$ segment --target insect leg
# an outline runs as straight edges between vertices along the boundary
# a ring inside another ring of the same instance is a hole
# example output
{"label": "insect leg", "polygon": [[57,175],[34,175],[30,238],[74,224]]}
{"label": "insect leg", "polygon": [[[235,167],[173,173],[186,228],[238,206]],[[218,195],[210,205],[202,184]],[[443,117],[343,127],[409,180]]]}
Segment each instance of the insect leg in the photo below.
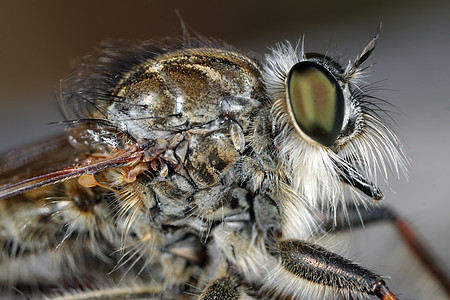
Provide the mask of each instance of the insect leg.
{"label": "insect leg", "polygon": [[337,219],[337,221],[329,220],[325,223],[325,227],[329,230],[345,230],[351,228],[362,226],[364,224],[371,224],[376,222],[385,221],[390,222],[394,227],[399,235],[403,240],[411,251],[420,261],[423,264],[424,268],[430,272],[449,297],[450,297],[450,279],[437,260],[435,255],[429,251],[423,238],[412,228],[408,222],[399,215],[392,209],[387,207],[375,207],[368,210],[364,210],[358,211],[357,207],[348,207],[348,217],[342,217]]}
{"label": "insect leg", "polygon": [[346,209],[346,214],[342,213],[338,213],[337,216],[329,217],[331,216],[326,216],[323,224],[323,228],[327,231],[345,231],[354,228],[362,227],[362,226],[382,221],[392,221],[395,216],[393,211],[386,207],[381,206],[371,207],[370,210],[360,209],[353,205],[349,205]]}
{"label": "insect leg", "polygon": [[226,276],[214,280],[208,284],[199,297],[199,300],[212,300],[216,299],[231,300],[236,300],[253,299],[244,293],[239,287],[239,283],[236,279],[231,276]]}
{"label": "insect leg", "polygon": [[251,222],[245,221],[233,221],[224,223],[215,227],[211,233],[213,237],[213,243],[209,245],[208,265],[204,269],[203,273],[198,284],[202,291],[198,298],[202,300],[219,299],[237,299],[235,300],[254,299],[252,296],[260,300],[260,293],[254,289],[261,286],[261,282],[267,273],[265,269],[266,265],[271,265],[276,263],[275,259],[269,255],[265,249],[263,240],[256,229]]}
{"label": "insect leg", "polygon": [[[279,297],[290,296],[294,299],[309,299],[362,298],[367,294],[377,296],[381,299],[388,300],[397,299],[387,287],[381,277],[346,259],[321,247],[305,241],[283,239],[280,234],[268,234],[264,236],[257,230],[243,223],[238,225],[225,224],[215,229],[213,233],[215,245],[229,266],[236,268],[243,281],[252,287],[251,291],[263,297]],[[203,293],[209,295],[207,287]],[[208,287],[218,283],[213,282]],[[225,287],[233,286],[229,283]],[[226,282],[221,281],[222,286]]]}
{"label": "insect leg", "polygon": [[287,277],[295,276],[308,281],[311,283],[311,288],[320,287],[325,291],[331,288],[330,292],[343,295],[345,297],[354,297],[358,298],[359,295],[367,294],[377,296],[381,299],[397,299],[387,287],[381,277],[362,267],[344,258],[321,247],[304,241],[294,240],[282,240],[275,243],[278,249],[281,265],[284,269],[279,275],[283,274]]}

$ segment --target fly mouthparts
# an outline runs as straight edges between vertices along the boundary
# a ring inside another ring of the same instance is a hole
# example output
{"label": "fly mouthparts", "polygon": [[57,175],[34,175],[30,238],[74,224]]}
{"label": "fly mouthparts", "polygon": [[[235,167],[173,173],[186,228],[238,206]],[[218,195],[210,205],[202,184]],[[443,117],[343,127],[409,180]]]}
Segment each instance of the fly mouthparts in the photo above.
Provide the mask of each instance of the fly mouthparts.
{"label": "fly mouthparts", "polygon": [[338,163],[338,166],[340,173],[341,180],[346,183],[358,189],[366,195],[377,201],[382,200],[384,196],[382,192],[374,183],[370,182],[366,179],[358,172],[350,166],[344,166]]}

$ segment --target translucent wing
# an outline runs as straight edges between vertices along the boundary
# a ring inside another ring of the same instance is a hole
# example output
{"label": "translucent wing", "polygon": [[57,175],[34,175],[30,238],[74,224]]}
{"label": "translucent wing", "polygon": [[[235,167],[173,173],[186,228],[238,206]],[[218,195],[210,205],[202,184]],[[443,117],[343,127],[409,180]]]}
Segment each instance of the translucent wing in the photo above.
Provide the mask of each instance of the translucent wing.
{"label": "translucent wing", "polygon": [[29,177],[31,173],[51,167],[56,167],[60,164],[64,164],[73,159],[81,153],[72,146],[65,135],[61,135],[59,136],[55,136],[48,139],[24,146],[26,147],[17,149],[4,153],[0,157],[0,182],[3,183],[22,177]]}
{"label": "translucent wing", "polygon": [[137,147],[133,147],[123,150],[118,150],[110,154],[83,152],[73,147],[63,135],[43,142],[38,143],[17,151],[12,151],[0,157],[0,182],[4,183],[0,187],[0,200],[31,190],[48,185],[63,181],[86,174],[94,174],[108,168],[122,166],[137,160],[142,156],[142,152]]}

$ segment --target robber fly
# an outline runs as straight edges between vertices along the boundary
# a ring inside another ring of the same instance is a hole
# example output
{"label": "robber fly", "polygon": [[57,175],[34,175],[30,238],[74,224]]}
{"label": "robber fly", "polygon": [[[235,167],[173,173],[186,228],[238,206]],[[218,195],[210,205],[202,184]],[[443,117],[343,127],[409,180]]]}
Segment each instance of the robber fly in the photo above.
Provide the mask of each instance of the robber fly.
{"label": "robber fly", "polygon": [[73,75],[62,83],[61,96],[67,127],[65,135],[1,157],[1,176],[6,182],[0,188],[0,289],[8,297],[72,297],[76,299],[265,299],[360,299],[373,295],[383,299],[397,299],[387,286],[383,277],[319,245],[318,241],[330,230],[342,230],[352,224],[352,214],[364,220],[385,219],[400,221],[393,213],[382,207],[371,207],[384,196],[376,184],[376,173],[385,175],[390,168],[401,173],[407,163],[396,135],[384,122],[375,99],[362,79],[367,69],[363,65],[375,47],[375,36],[356,59],[344,66],[329,56],[304,52],[303,39],[297,44],[280,44],[263,58],[245,54],[221,42],[200,38],[154,42],[105,43],[96,54],[88,57]]}

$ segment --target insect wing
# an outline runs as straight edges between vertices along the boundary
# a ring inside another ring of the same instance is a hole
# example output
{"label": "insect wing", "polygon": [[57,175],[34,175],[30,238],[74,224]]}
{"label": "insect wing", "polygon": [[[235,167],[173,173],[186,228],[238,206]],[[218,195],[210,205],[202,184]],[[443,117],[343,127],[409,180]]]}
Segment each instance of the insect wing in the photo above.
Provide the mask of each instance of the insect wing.
{"label": "insect wing", "polygon": [[40,172],[50,167],[54,169],[60,166],[67,164],[67,162],[75,159],[81,153],[72,146],[65,135],[61,135],[52,137],[49,139],[27,145],[23,148],[15,149],[0,155],[0,183],[4,184],[11,182],[11,180],[15,181],[19,178],[29,177],[35,175],[33,172]]}
{"label": "insect wing", "polygon": [[[15,152],[6,153],[0,160],[1,165],[0,170],[1,182],[8,182],[0,186],[0,200],[38,188],[66,180],[86,174],[94,174],[109,168],[125,165],[138,159],[142,155],[136,148],[116,151],[115,153],[106,155],[97,154],[81,153],[67,142],[63,142],[63,138],[59,138],[34,145],[24,150],[14,153]],[[47,167],[50,163],[54,167]],[[42,167],[47,164],[46,168]],[[65,160],[65,164],[61,163]]]}

